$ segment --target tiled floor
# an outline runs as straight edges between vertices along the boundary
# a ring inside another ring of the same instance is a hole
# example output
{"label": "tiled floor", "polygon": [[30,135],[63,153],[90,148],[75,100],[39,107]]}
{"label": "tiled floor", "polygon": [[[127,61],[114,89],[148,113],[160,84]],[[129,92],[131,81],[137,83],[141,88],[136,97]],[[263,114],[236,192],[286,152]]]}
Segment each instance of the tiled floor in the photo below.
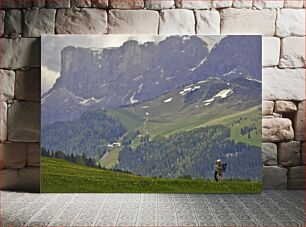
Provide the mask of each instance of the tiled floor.
{"label": "tiled floor", "polygon": [[4,226],[116,226],[189,226],[304,226],[304,195],[303,191],[265,191],[261,194],[253,195],[224,195],[176,194],[31,194],[23,193],[1,192],[1,197],[2,201],[1,206]]}

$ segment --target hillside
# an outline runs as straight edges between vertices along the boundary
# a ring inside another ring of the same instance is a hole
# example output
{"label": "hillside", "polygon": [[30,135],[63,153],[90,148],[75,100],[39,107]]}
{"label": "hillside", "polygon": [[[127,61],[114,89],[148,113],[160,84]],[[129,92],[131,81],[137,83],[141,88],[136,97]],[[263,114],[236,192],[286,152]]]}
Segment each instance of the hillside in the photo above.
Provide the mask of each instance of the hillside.
{"label": "hillside", "polygon": [[243,143],[239,142],[237,143],[231,139],[231,130],[224,126],[218,125],[199,128],[174,134],[167,138],[161,137],[157,137],[149,141],[144,141],[136,148],[124,147],[119,154],[117,168],[146,176],[161,176],[164,178],[175,178],[188,175],[197,178],[212,179],[214,171],[214,162],[219,158],[224,162],[228,164],[228,168],[226,172],[226,179],[251,179],[256,180],[260,179],[261,157],[261,148]]}
{"label": "hillside", "polygon": [[41,142],[42,146],[52,151],[62,151],[68,154],[80,154],[84,153],[87,157],[98,156],[101,158],[106,151],[106,145],[115,142],[126,133],[127,130],[121,122],[110,116],[103,110],[95,110],[97,111],[84,112],[79,119],[73,120],[72,121],[58,122],[42,127],[42,133]]}
{"label": "hillside", "polygon": [[[218,78],[211,78],[205,81],[200,81],[194,84],[188,85],[172,91],[152,100],[106,111],[112,116],[117,118],[131,131],[139,130],[142,135],[149,134],[151,138],[158,136],[168,136],[175,133],[192,129],[201,126],[212,124],[224,124],[224,119],[236,120],[235,117],[243,117],[244,125],[235,126],[236,129],[246,126],[250,123],[250,119],[244,119],[252,116],[253,121],[256,125],[257,129],[261,128],[260,108],[254,108],[261,105],[261,97],[257,94],[261,94],[261,83],[257,81],[245,79],[240,77],[230,81],[222,80]],[[261,146],[259,143],[261,139],[257,134],[256,138],[259,141],[252,141],[251,144],[255,144]],[[248,142],[248,138],[240,138],[240,142]]]}
{"label": "hillside", "polygon": [[212,181],[198,180],[170,179],[165,179],[142,177],[129,174],[113,172],[74,164],[68,162],[60,159],[42,157],[42,167],[41,192],[46,193],[53,193],[51,192],[63,193],[67,192],[72,193],[76,192],[101,193],[117,192],[118,193],[234,193],[259,193],[261,190],[261,182],[233,181],[225,181],[216,183]]}

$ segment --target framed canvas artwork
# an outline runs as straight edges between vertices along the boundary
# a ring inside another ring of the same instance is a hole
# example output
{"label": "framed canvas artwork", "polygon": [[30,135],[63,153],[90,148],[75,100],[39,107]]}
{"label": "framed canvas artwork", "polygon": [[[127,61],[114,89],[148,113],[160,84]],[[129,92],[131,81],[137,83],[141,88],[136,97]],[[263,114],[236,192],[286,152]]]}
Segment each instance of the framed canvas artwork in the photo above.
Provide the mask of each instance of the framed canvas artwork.
{"label": "framed canvas artwork", "polygon": [[262,69],[261,36],[252,35],[218,36],[185,35],[47,35],[42,37],[41,132],[41,192],[92,192],[137,193],[257,193],[261,191],[261,113]]}

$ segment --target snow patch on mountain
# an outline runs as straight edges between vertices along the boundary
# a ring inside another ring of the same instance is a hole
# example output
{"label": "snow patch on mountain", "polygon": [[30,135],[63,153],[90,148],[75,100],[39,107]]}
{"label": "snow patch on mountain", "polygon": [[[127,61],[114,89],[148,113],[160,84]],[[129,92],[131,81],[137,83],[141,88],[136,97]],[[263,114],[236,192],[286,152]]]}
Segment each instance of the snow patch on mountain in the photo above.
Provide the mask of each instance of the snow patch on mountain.
{"label": "snow patch on mountain", "polygon": [[130,104],[133,104],[139,102],[139,100],[135,99],[136,92],[134,92],[132,96],[130,98]]}
{"label": "snow patch on mountain", "polygon": [[192,72],[196,70],[198,68],[205,63],[206,59],[206,56],[205,58],[201,60],[201,61],[198,65],[193,68],[189,69],[189,71],[193,71]]}
{"label": "snow patch on mountain", "polygon": [[174,99],[171,97],[163,101],[164,103],[168,103],[172,101]]}
{"label": "snow patch on mountain", "polygon": [[142,90],[144,84],[143,83],[139,85],[138,88],[138,92],[139,94]]}
{"label": "snow patch on mountain", "polygon": [[215,98],[219,97],[223,99],[224,98],[225,98],[229,95],[233,93],[233,89],[231,88],[229,89],[225,89],[221,91],[213,97],[215,97]]}
{"label": "snow patch on mountain", "polygon": [[220,91],[215,95],[211,98],[202,102],[207,103],[204,105],[208,105],[212,102],[217,98],[219,98],[223,99],[227,97],[233,93],[233,89],[232,88],[226,89]]}
{"label": "snow patch on mountain", "polygon": [[262,83],[262,81],[248,77],[246,79],[250,81],[255,81],[259,83]]}
{"label": "snow patch on mountain", "polygon": [[201,86],[188,85],[188,86],[184,88],[185,89],[180,92],[178,93],[183,96],[187,94],[187,93],[195,90],[200,89]]}
{"label": "snow patch on mountain", "polygon": [[142,74],[141,76],[140,74],[139,76],[133,79],[133,81],[136,81],[143,78]]}
{"label": "snow patch on mountain", "polygon": [[236,73],[236,69],[233,69],[235,70],[231,70],[230,72],[224,74],[223,76],[228,76],[232,74]]}
{"label": "snow patch on mountain", "polygon": [[[98,102],[102,100],[95,99],[94,97],[90,97],[92,98],[85,99],[79,102],[79,104],[84,105],[90,105]],[[103,97],[102,101],[104,99]]]}
{"label": "snow patch on mountain", "polygon": [[203,81],[198,81],[197,84],[202,84],[207,82],[209,80],[201,80]]}

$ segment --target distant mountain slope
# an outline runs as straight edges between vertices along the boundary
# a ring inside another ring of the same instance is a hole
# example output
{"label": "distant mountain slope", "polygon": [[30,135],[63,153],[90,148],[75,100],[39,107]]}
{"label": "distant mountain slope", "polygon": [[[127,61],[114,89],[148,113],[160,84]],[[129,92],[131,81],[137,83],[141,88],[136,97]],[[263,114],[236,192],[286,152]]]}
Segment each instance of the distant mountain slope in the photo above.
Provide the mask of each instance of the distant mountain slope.
{"label": "distant mountain slope", "polygon": [[[157,127],[158,123],[153,125],[149,121],[146,125],[146,129],[150,136],[150,140],[165,135],[168,137],[176,133],[190,131],[197,128],[202,128],[210,126],[222,125],[230,129],[231,133],[230,138],[237,143],[241,142],[242,143],[254,146],[261,148],[261,107],[255,107],[253,108],[219,117],[216,114],[216,118],[206,121],[198,121],[196,125],[192,124],[186,119],[181,119],[177,121],[177,125],[181,126],[180,130],[174,127],[169,129],[160,124],[160,127]],[[103,166],[107,168],[113,168],[118,162],[118,157],[123,147],[116,148],[109,150],[104,157],[100,159],[99,163]],[[130,147],[134,149],[141,144],[141,138],[133,137],[133,133],[129,132],[123,137],[128,139],[126,140],[132,139]],[[141,136],[143,134],[142,128],[140,125],[144,123],[145,119],[143,119],[135,126],[134,131],[139,130]],[[123,124],[128,125],[130,121],[125,121],[126,118],[118,118]],[[120,110],[116,110],[111,112],[111,114],[120,114]],[[159,134],[153,134],[153,130],[157,129]],[[129,115],[134,121],[136,114],[134,115]],[[123,143],[124,141],[127,139],[123,139]],[[182,123],[181,125],[179,121]]]}
{"label": "distant mountain slope", "polygon": [[213,48],[211,52],[207,57],[205,64],[201,65],[194,73],[196,77],[200,75],[213,75],[223,77],[234,77],[243,75],[252,77],[254,79],[261,80],[261,69],[262,65],[261,54],[261,36],[228,36],[223,39]]}
{"label": "distant mountain slope", "polygon": [[127,114],[133,119],[141,122],[145,122],[145,126],[139,128],[139,123],[135,125],[142,131],[147,130],[151,136],[159,135],[166,136],[179,131],[191,129],[218,118],[243,111],[261,105],[261,83],[255,80],[246,79],[242,77],[237,77],[230,81],[226,81],[219,78],[212,78],[179,88],[154,99],[140,103],[135,104],[125,107],[118,108],[107,112],[116,113],[118,117],[122,113]]}
{"label": "distant mountain slope", "polygon": [[170,36],[164,40],[157,43],[149,42],[142,44],[132,40],[125,42],[121,47],[103,49],[68,47],[62,51],[61,75],[57,80],[52,89],[43,95],[42,110],[42,124],[44,125],[61,120],[74,120],[84,111],[106,108],[115,108],[153,99],[183,86],[201,81],[213,76],[222,77],[229,81],[237,76],[254,79],[261,80],[260,66],[261,62],[261,40],[259,36],[228,36],[222,39],[210,52],[206,43],[198,36]]}
{"label": "distant mountain slope", "polygon": [[84,153],[87,157],[98,156],[102,156],[106,151],[106,144],[117,141],[127,131],[123,124],[119,121],[106,114],[106,112],[102,110],[97,110],[90,112],[84,112],[79,119],[63,122],[58,122],[42,127],[42,135],[41,142],[42,146],[52,151],[62,151],[67,154],[80,154]]}
{"label": "distant mountain slope", "polygon": [[[53,150],[61,150],[67,153],[79,154],[84,152],[88,157],[93,156],[100,158],[105,154],[107,144],[135,136],[137,130],[142,137],[149,133],[151,138],[158,136],[168,136],[178,132],[189,130],[203,126],[207,126],[211,122],[231,115],[236,116],[242,115],[243,111],[248,111],[254,120],[257,130],[257,123],[260,123],[260,112],[255,110],[254,114],[249,110],[260,105],[261,101],[261,83],[255,80],[246,79],[242,77],[238,77],[228,81],[217,78],[212,78],[182,87],[174,90],[154,99],[114,109],[90,111],[84,112],[81,117],[71,121],[61,122],[56,122],[42,127],[42,145],[48,149]],[[256,137],[252,136],[252,142],[245,138],[241,137],[240,141],[257,145],[258,141],[253,141]],[[140,137],[132,138],[133,142],[132,147],[139,145]],[[217,124],[223,124],[223,122],[218,121]],[[62,92],[67,92],[64,88]]]}
{"label": "distant mountain slope", "polygon": [[189,131],[182,132],[172,135],[167,138],[157,137],[151,141],[145,142],[134,149],[125,146],[119,154],[117,168],[130,171],[145,176],[161,176],[164,178],[174,178],[182,176],[191,176],[194,178],[199,178],[212,179],[214,175],[214,163],[219,157],[224,162],[228,164],[228,168],[225,174],[227,179],[251,179],[256,180],[260,179],[261,157],[261,148],[243,143],[236,143],[231,138],[231,129],[221,125],[217,126],[210,126],[203,128],[194,129]]}

